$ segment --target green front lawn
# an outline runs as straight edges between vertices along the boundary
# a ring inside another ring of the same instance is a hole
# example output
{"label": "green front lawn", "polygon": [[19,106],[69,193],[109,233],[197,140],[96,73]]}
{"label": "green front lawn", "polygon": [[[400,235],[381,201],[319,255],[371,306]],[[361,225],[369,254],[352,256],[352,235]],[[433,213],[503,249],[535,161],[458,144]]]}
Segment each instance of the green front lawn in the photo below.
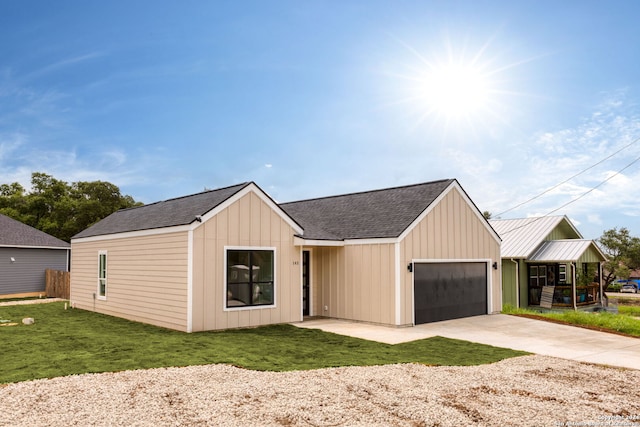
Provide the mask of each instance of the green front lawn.
{"label": "green front lawn", "polygon": [[531,316],[537,317],[543,319],[548,319],[560,322],[599,330],[626,334],[631,336],[640,337],[640,307],[636,306],[627,306],[619,305],[617,314],[608,312],[590,312],[567,310],[560,312],[542,312],[526,309],[516,309],[510,306],[503,307],[503,313],[508,314]]}
{"label": "green front lawn", "polygon": [[[319,330],[298,328],[290,325],[276,325],[257,328],[187,334],[81,310],[64,310],[64,303],[48,303],[35,305],[0,306],[0,319],[18,322],[18,326],[0,327],[0,339],[2,343],[2,362],[0,366],[0,384],[4,383],[85,373],[220,363],[225,363],[249,369],[278,371],[314,369],[327,367],[403,363],[413,362],[431,365],[474,365],[494,362],[528,353],[462,341],[436,337],[398,345],[390,345],[323,332]],[[22,325],[21,320],[25,317],[34,317],[35,325]]]}

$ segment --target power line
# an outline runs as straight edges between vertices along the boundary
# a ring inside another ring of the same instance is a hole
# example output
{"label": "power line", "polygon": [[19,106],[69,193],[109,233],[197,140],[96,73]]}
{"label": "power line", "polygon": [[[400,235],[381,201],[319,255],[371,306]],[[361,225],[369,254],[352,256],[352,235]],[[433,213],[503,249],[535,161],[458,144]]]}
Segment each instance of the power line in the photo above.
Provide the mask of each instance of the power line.
{"label": "power line", "polygon": [[[630,163],[607,178],[606,179],[575,198],[555,209],[542,216],[537,217],[532,219],[532,221],[504,232],[500,234],[502,235],[507,234],[511,232],[527,226],[543,218],[547,217],[571,204],[581,199],[603,185],[607,182],[621,173],[639,161],[640,161],[640,157],[638,157]],[[640,137],[633,142],[640,140]]]}
{"label": "power line", "polygon": [[[539,198],[562,185],[590,170],[608,160],[622,151],[628,148],[636,143],[640,141],[640,137],[638,137],[632,141],[632,142],[618,150],[612,154],[592,165],[584,169],[565,180],[557,184],[521,203],[496,215],[496,216],[500,216],[518,208]],[[628,167],[628,166],[618,172],[619,173]],[[634,161],[632,164],[636,162]]]}

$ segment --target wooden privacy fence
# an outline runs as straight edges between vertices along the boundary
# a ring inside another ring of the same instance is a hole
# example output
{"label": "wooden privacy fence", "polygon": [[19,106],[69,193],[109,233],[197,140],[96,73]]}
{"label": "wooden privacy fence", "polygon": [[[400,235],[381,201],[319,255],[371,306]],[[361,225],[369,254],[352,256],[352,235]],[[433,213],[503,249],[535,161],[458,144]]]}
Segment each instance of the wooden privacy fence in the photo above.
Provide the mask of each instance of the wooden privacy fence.
{"label": "wooden privacy fence", "polygon": [[70,297],[70,272],[53,270],[47,269],[45,272],[46,292],[47,297],[51,297],[69,299]]}

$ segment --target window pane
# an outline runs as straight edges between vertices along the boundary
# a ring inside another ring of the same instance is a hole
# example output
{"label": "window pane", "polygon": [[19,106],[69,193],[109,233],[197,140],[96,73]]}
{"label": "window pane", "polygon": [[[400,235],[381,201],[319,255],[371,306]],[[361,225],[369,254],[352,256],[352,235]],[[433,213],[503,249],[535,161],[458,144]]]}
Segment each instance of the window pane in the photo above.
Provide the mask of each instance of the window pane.
{"label": "window pane", "polygon": [[229,283],[249,283],[249,253],[245,251],[228,251],[227,258],[227,278]]}
{"label": "window pane", "polygon": [[232,307],[254,305],[272,305],[274,301],[274,251],[270,250],[227,250],[227,296],[226,307]]}
{"label": "window pane", "polygon": [[98,296],[102,297],[106,297],[107,277],[107,257],[106,253],[99,253],[99,263],[98,280],[99,278],[98,287]]}
{"label": "window pane", "polygon": [[106,254],[100,254],[99,257],[99,277],[101,278],[105,278],[106,276]]}
{"label": "window pane", "polygon": [[252,262],[252,277],[254,281],[263,282],[268,282],[273,281],[273,251],[253,251]]}
{"label": "window pane", "polygon": [[265,283],[259,283],[253,285],[253,305],[273,304],[273,282],[267,282]]}

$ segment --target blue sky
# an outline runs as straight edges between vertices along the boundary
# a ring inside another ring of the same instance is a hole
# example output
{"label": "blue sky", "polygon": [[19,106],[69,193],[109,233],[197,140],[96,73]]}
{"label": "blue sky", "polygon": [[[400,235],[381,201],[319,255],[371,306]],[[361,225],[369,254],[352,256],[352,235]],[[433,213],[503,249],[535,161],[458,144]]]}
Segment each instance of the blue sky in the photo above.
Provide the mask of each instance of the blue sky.
{"label": "blue sky", "polygon": [[[640,236],[638,189],[640,178],[640,130],[640,27],[637,23],[640,3],[633,1],[264,1],[106,1],[28,1],[0,3],[0,183],[20,182],[28,188],[32,171],[45,172],[65,181],[106,180],[118,185],[122,192],[146,203],[253,180],[279,202],[417,183],[456,177],[479,208],[507,218],[553,213],[568,215],[587,238],[598,238],[606,228],[625,227]],[[541,197],[513,208],[564,181]]]}

